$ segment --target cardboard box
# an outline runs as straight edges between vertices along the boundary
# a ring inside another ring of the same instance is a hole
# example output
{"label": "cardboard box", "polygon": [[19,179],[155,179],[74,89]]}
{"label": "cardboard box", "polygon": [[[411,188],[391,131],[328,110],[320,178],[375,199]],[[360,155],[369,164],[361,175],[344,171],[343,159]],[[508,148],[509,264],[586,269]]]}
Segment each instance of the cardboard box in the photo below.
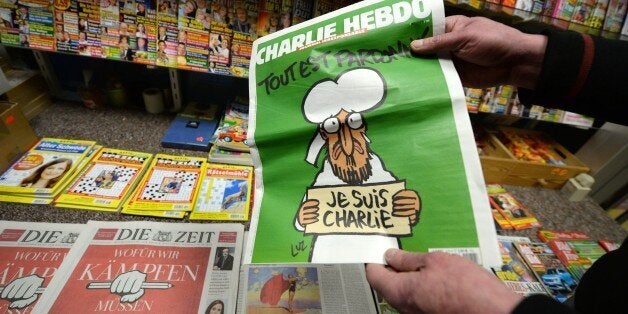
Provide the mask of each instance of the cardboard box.
{"label": "cardboard box", "polygon": [[7,168],[37,142],[38,138],[28,121],[16,103],[0,102],[0,173],[4,172]]}
{"label": "cardboard box", "polygon": [[11,102],[17,103],[19,107],[28,120],[32,119],[36,115],[52,103],[49,92],[49,88],[45,80],[42,75],[35,71],[27,70],[15,70],[10,70],[5,73],[7,79],[11,87],[6,93],[8,100]]}
{"label": "cardboard box", "polygon": [[[579,173],[588,172],[589,168],[568,151],[561,145],[551,140],[541,132],[529,130],[501,127],[498,131],[484,132],[482,139],[484,155],[479,156],[481,163],[486,183],[496,183],[529,186],[539,186],[547,188],[558,189],[562,187],[568,180],[574,177]],[[519,160],[515,156],[508,148],[504,140],[499,139],[499,132],[509,132],[524,135],[528,135],[541,137],[547,141],[551,153],[558,156],[562,165]]]}

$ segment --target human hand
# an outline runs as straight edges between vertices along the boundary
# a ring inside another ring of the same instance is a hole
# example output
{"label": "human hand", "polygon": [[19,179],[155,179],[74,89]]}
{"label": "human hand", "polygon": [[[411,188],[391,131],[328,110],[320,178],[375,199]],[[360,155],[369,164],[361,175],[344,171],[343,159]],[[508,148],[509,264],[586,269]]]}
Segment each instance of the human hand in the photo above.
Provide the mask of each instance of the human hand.
{"label": "human hand", "polygon": [[303,202],[300,207],[297,216],[297,222],[302,226],[313,223],[318,221],[319,200],[308,200]]}
{"label": "human hand", "polygon": [[446,30],[444,34],[411,42],[411,48],[414,53],[420,55],[430,54],[440,51],[451,52],[453,61],[464,86],[480,88],[508,84],[530,89],[534,89],[540,73],[547,43],[547,36],[527,34],[503,24],[481,17],[450,16],[446,18]]}
{"label": "human hand", "polygon": [[393,203],[392,210],[392,215],[398,217],[408,217],[410,221],[410,225],[415,225],[418,221],[418,214],[420,210],[421,204],[420,199],[417,193],[412,190],[404,189],[394,194],[392,199]]}
{"label": "human hand", "polygon": [[141,288],[142,284],[144,283],[146,278],[146,274],[136,270],[134,270],[118,275],[113,281],[110,288],[110,292],[121,296],[120,302],[126,302],[130,303],[134,302],[140,298],[144,293],[144,289]]}
{"label": "human hand", "polygon": [[33,303],[37,298],[36,291],[43,285],[44,278],[34,275],[18,278],[12,281],[6,286],[2,290],[0,294],[1,299],[10,300],[9,309],[22,309]]}
{"label": "human hand", "polygon": [[366,268],[367,280],[390,304],[402,313],[510,313],[521,300],[520,296],[511,291],[494,275],[469,260],[459,256],[440,252],[430,253],[411,253],[395,249],[389,249],[385,255],[388,267],[378,264],[368,264]]}

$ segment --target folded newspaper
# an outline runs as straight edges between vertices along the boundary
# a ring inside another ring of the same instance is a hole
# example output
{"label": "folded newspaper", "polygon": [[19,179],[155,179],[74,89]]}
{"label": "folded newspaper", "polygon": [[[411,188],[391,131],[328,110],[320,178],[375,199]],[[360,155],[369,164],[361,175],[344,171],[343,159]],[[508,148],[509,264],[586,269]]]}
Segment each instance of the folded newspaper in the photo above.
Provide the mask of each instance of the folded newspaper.
{"label": "folded newspaper", "polygon": [[204,313],[219,302],[225,314],[235,312],[238,278],[243,236],[243,226],[238,224],[186,224],[145,222],[99,222],[89,221],[58,271],[62,276],[54,276],[32,313],[73,313],[126,311],[192,313]]}
{"label": "folded newspaper", "polygon": [[261,38],[255,41],[249,83],[251,104],[249,138],[254,146],[252,153],[256,167],[256,200],[251,227],[251,251],[246,253],[245,262],[260,263],[384,263],[383,255],[387,248],[401,248],[411,251],[444,251],[464,255],[484,265],[500,265],[499,253],[482,174],[467,112],[463,90],[452,62],[444,56],[419,58],[411,55],[410,44],[412,40],[440,34],[445,30],[443,1],[416,0],[412,1],[386,0],[361,2]]}
{"label": "folded newspaper", "polygon": [[49,286],[58,269],[85,225],[4,221],[0,221],[0,313],[35,313],[33,309],[36,303],[41,299],[41,295],[49,290]]}

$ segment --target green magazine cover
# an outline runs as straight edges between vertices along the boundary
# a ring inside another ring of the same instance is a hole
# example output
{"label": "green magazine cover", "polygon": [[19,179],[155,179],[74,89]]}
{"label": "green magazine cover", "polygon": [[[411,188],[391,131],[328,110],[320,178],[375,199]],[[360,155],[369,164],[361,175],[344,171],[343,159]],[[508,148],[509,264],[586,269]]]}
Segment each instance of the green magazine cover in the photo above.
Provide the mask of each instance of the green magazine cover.
{"label": "green magazine cover", "polygon": [[445,29],[444,9],[441,1],[414,0],[410,1],[362,1],[254,41],[249,83],[251,107],[249,133],[256,170],[255,201],[250,231],[250,249],[244,258],[247,263],[383,263],[385,249],[399,247],[412,252],[444,251],[464,255],[483,265],[500,265],[499,252],[481,170],[466,107],[462,86],[451,61],[444,56],[419,58],[410,53],[411,40],[443,33]]}

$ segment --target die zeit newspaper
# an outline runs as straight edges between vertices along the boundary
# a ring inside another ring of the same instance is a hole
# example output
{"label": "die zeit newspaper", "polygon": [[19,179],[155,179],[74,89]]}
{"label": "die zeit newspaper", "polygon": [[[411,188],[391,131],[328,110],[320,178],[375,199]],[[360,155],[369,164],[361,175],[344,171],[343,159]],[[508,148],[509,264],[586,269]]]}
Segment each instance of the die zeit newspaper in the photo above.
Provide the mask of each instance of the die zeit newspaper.
{"label": "die zeit newspaper", "polygon": [[371,0],[358,3],[258,39],[254,42],[249,83],[251,105],[249,133],[256,169],[256,200],[250,233],[252,251],[246,253],[245,262],[260,263],[383,263],[385,249],[400,248],[412,251],[443,251],[460,254],[486,266],[500,264],[499,253],[482,174],[465,103],[463,89],[452,62],[446,56],[414,57],[409,47],[412,40],[440,34],[445,31],[443,2],[428,0]]}
{"label": "die zeit newspaper", "polygon": [[35,305],[41,298],[43,293],[49,290],[50,283],[71,247],[83,229],[83,225],[4,221],[0,221],[0,313],[30,313]]}
{"label": "die zeit newspaper", "polygon": [[149,312],[204,313],[211,304],[221,303],[226,314],[235,311],[239,267],[244,226],[236,224],[188,224],[143,222],[100,222],[90,221],[58,272],[65,274],[54,278],[47,291],[33,311],[40,313],[70,313],[136,311]]}

